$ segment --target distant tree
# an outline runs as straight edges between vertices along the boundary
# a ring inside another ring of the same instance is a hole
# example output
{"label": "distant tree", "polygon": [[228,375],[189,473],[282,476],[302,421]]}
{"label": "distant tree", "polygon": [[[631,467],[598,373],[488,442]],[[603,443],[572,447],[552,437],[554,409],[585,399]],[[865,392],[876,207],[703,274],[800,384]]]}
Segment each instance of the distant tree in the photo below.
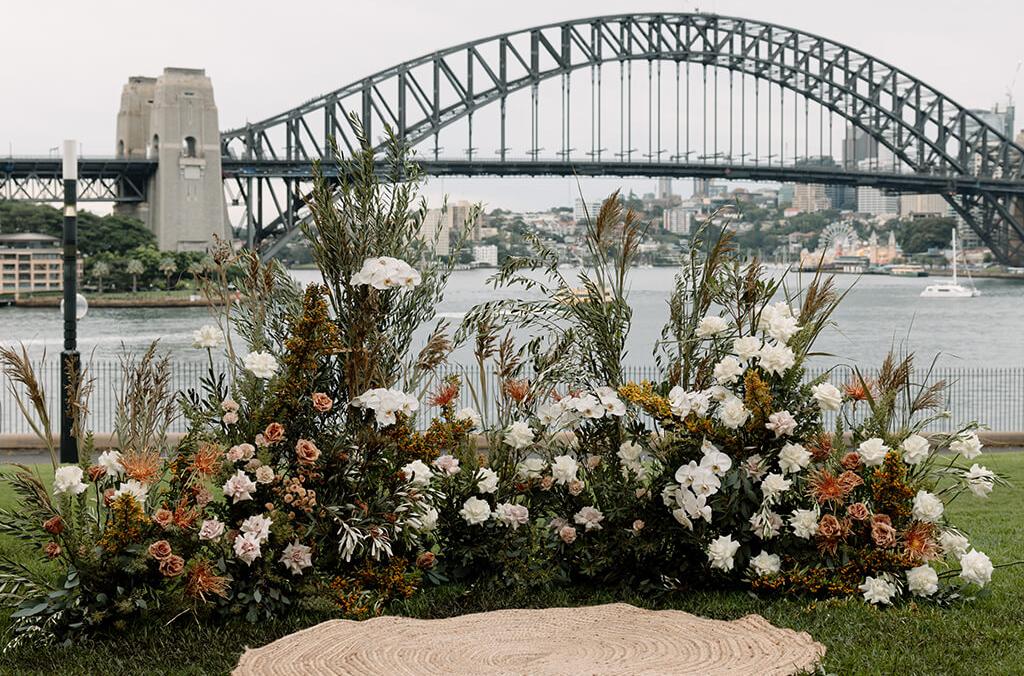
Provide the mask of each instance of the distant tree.
{"label": "distant tree", "polygon": [[145,267],[141,260],[134,258],[127,261],[125,270],[127,274],[131,275],[132,279],[132,291],[133,293],[137,292],[137,286],[138,276],[145,273]]}
{"label": "distant tree", "polygon": [[[156,246],[155,237],[140,220],[116,213],[102,217],[82,209],[79,213],[78,230],[78,245],[82,254],[89,256],[104,252],[120,255],[140,246]],[[33,232],[60,237],[63,229],[63,214],[51,206],[12,201],[0,201],[0,233]]]}
{"label": "distant tree", "polygon": [[946,217],[927,217],[904,222],[898,237],[904,253],[911,254],[921,253],[936,248],[944,248],[951,243],[951,233],[956,224],[954,219]]}
{"label": "distant tree", "polygon": [[103,293],[103,280],[110,275],[111,271],[110,265],[103,261],[96,261],[91,268],[91,275],[97,282],[98,293]]}
{"label": "distant tree", "polygon": [[171,290],[171,277],[178,271],[177,263],[173,257],[168,256],[161,260],[158,267],[159,271],[165,275],[165,289]]}

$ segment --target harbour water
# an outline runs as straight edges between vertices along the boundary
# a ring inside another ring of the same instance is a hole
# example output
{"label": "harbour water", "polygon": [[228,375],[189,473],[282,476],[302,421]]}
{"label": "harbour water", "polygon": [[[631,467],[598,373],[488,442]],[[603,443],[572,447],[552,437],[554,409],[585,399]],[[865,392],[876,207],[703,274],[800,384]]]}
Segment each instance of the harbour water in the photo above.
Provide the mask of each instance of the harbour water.
{"label": "harbour water", "polygon": [[[982,296],[965,299],[931,299],[918,297],[928,279],[842,275],[836,278],[841,289],[852,288],[834,316],[837,326],[823,332],[816,349],[829,355],[817,359],[818,364],[849,363],[864,367],[877,365],[892,345],[903,345],[925,358],[941,352],[939,365],[957,368],[1000,368],[1024,366],[1024,283],[1010,280],[983,279],[975,281]],[[130,350],[142,350],[155,339],[178,360],[199,359],[200,355],[191,348],[191,333],[209,320],[204,308],[95,308],[79,323],[79,345],[84,358],[113,359],[123,345]],[[627,364],[644,365],[652,363],[652,348],[667,317],[667,301],[675,272],[669,268],[643,268],[632,271],[629,296],[633,311],[633,325],[628,342]],[[24,343],[33,355],[58,355],[62,344],[61,316],[55,309],[0,308],[0,344]],[[496,291],[486,283],[494,270],[454,271],[438,312],[456,325],[461,315],[477,304],[500,297],[523,296],[506,290]],[[296,270],[291,273],[299,282],[308,283],[321,279],[316,270]],[[801,283],[799,276],[791,272],[785,281],[793,289]],[[457,352],[454,361],[464,361],[469,355]]]}

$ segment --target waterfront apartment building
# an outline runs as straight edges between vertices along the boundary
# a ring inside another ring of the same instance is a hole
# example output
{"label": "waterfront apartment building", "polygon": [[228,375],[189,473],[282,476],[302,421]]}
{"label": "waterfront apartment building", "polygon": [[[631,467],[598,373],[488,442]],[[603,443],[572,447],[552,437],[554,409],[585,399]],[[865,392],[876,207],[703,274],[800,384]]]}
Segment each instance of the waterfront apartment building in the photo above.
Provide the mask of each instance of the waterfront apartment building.
{"label": "waterfront apartment building", "polygon": [[[15,233],[0,235],[0,294],[12,294],[17,299],[21,294],[48,291],[60,291],[63,287],[63,267],[62,252],[59,238],[37,233]],[[82,275],[82,260],[78,260],[78,276]]]}
{"label": "waterfront apartment building", "polygon": [[475,219],[470,222],[473,213],[474,205],[466,201],[461,201],[446,205],[443,209],[429,209],[421,226],[420,235],[429,244],[434,246],[434,254],[447,257],[451,252],[450,243],[452,231],[460,232],[464,227],[468,227],[468,238],[474,242],[480,240],[483,221],[482,212],[477,212]]}
{"label": "waterfront apartment building", "polygon": [[862,186],[857,188],[857,212],[877,216],[884,216],[889,215],[896,218],[900,212],[900,199],[898,194],[888,194],[877,188]]}
{"label": "waterfront apartment building", "polygon": [[677,207],[668,208],[663,211],[663,229],[668,232],[681,235],[688,236],[691,229],[695,212],[694,208],[689,208],[681,206]]}
{"label": "waterfront apartment building", "polygon": [[498,247],[495,245],[478,245],[473,247],[473,254],[474,262],[480,265],[498,267]]}
{"label": "waterfront apartment building", "polygon": [[792,206],[802,212],[808,213],[820,211],[831,208],[831,202],[826,193],[826,186],[818,184],[797,184],[794,188],[794,192]]}
{"label": "waterfront apartment building", "polygon": [[597,200],[586,202],[582,199],[576,198],[574,202],[573,215],[575,222],[579,225],[585,224],[588,220],[596,220],[597,217],[603,204],[603,200]]}

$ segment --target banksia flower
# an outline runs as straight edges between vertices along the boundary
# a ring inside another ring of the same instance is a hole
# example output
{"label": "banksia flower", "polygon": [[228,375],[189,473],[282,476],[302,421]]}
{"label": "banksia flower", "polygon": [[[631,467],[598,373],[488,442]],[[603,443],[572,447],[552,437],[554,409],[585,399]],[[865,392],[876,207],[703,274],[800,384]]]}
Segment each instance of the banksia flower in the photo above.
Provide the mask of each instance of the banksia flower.
{"label": "banksia flower", "polygon": [[130,451],[123,453],[121,460],[127,477],[146,485],[152,485],[158,477],[161,462],[159,452],[155,450],[144,450],[142,451]]}
{"label": "banksia flower", "polygon": [[194,599],[207,602],[207,595],[211,594],[226,598],[229,585],[228,578],[217,575],[211,565],[206,560],[200,560],[193,563],[186,575],[185,594]]}

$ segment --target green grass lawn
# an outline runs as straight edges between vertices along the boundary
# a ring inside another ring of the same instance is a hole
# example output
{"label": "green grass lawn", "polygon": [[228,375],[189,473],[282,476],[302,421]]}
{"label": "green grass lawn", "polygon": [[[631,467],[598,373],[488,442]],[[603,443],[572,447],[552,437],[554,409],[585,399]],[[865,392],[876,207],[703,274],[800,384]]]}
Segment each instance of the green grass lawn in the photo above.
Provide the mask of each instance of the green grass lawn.
{"label": "green grass lawn", "polygon": [[[818,601],[795,599],[758,599],[741,592],[707,592],[652,598],[633,593],[572,590],[520,598],[507,594],[477,594],[463,588],[428,589],[407,602],[395,605],[390,612],[426,618],[503,608],[583,605],[621,601],[652,608],[674,608],[709,617],[731,619],[756,612],[776,624],[809,633],[829,649],[823,667],[826,672],[840,674],[1024,674],[1024,565],[997,570],[988,593],[978,600],[949,608],[910,604],[891,609],[875,609],[858,600]],[[209,627],[181,621],[170,626],[140,626],[109,638],[76,641],[72,646],[46,649],[21,649],[0,655],[0,674],[213,674],[230,672],[245,646],[258,646],[326,617],[303,616],[272,624],[227,623]],[[971,535],[972,543],[999,564],[1024,560],[1024,452],[985,455],[983,464],[1006,475],[1013,485],[996,491],[988,501],[964,496],[950,508],[951,517]],[[0,504],[10,505],[10,493],[0,492]],[[0,540],[0,548],[15,546],[8,540]],[[0,634],[7,624],[0,618]]]}

